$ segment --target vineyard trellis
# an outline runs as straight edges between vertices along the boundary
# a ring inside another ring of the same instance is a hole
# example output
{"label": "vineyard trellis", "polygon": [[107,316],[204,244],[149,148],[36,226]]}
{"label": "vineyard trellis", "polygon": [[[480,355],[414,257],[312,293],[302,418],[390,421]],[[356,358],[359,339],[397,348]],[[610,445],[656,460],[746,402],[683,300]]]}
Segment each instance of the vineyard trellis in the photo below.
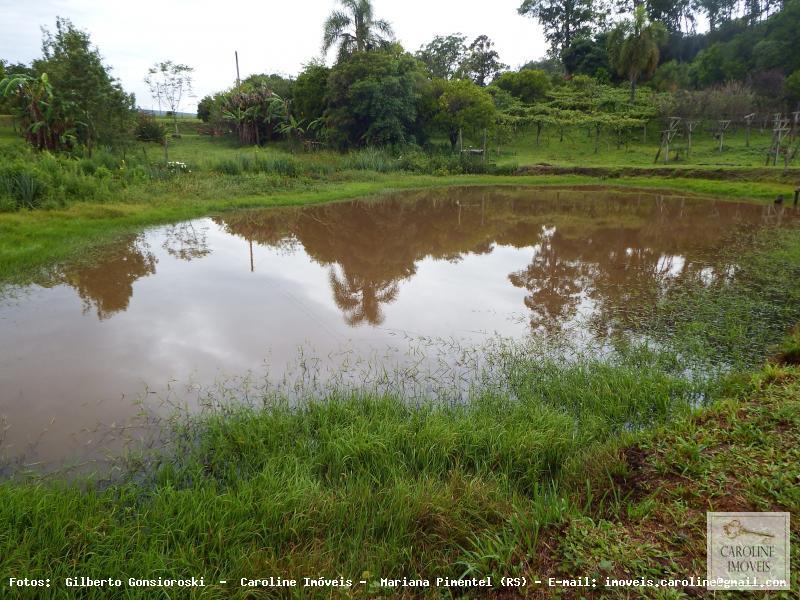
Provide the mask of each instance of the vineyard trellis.
{"label": "vineyard trellis", "polygon": [[660,156],[663,151],[665,164],[669,162],[669,158],[670,146],[680,131],[680,125],[683,119],[680,117],[669,117],[667,128],[661,131],[661,143],[654,160],[654,164],[658,162]]}

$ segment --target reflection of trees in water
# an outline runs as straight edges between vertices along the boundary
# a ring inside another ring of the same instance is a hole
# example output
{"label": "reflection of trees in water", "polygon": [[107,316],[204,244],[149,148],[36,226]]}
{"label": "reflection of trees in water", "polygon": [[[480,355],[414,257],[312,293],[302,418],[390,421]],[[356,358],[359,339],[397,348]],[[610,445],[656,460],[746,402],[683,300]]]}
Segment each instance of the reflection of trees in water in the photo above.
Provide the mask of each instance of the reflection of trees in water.
{"label": "reflection of trees in water", "polygon": [[636,303],[653,304],[668,281],[698,272],[709,263],[703,253],[716,250],[741,222],[753,224],[761,218],[759,207],[704,200],[676,200],[655,195],[605,190],[588,191],[462,188],[389,196],[379,201],[359,201],[310,207],[227,215],[219,220],[229,232],[272,247],[286,247],[288,241],[301,244],[311,259],[331,268],[329,279],[335,301],[351,325],[382,322],[381,306],[393,302],[398,296],[397,282],[415,275],[417,263],[427,257],[458,262],[465,254],[491,254],[495,244],[518,248],[535,247],[536,252],[530,266],[509,275],[511,284],[529,291],[525,299],[533,326],[553,328],[574,317],[584,297],[592,305],[597,326],[609,329],[619,312]]}
{"label": "reflection of trees in water", "polygon": [[565,260],[560,254],[558,244],[554,243],[555,229],[544,229],[531,263],[524,269],[510,274],[508,278],[515,287],[524,288],[530,292],[523,301],[531,313],[530,319],[533,329],[542,328],[550,332],[556,331],[563,322],[573,317],[580,301],[580,294],[583,290],[582,280],[588,266],[581,262]]}
{"label": "reflection of trees in water", "polygon": [[181,260],[189,261],[207,256],[211,252],[207,242],[208,226],[199,226],[190,221],[169,226],[165,229],[165,240],[162,245],[169,255]]}
{"label": "reflection of trees in water", "polygon": [[108,318],[116,313],[127,309],[133,292],[133,283],[138,279],[155,273],[156,259],[144,242],[143,237],[131,235],[124,238],[119,243],[104,250],[97,261],[92,264],[68,266],[64,271],[64,280],[77,291],[84,304],[84,313],[94,307],[100,320]]}
{"label": "reflection of trees in water", "polygon": [[329,277],[334,299],[338,307],[344,312],[347,323],[353,327],[365,322],[375,325],[383,323],[384,318],[380,305],[391,303],[396,299],[398,292],[398,285],[393,282],[383,282],[379,288],[375,282],[367,280],[358,275],[353,275],[343,272],[341,278],[333,266],[329,273]]}

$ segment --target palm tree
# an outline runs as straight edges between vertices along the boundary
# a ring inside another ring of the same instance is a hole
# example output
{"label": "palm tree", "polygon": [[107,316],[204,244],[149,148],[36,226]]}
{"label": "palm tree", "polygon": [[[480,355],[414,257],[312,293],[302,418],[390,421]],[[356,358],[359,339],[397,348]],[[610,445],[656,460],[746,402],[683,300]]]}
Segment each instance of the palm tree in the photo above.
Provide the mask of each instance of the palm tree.
{"label": "palm tree", "polygon": [[399,290],[396,281],[373,281],[362,275],[349,273],[342,268],[342,277],[333,266],[329,272],[329,279],[335,302],[344,313],[346,323],[352,327],[365,323],[373,325],[380,325],[385,319],[380,305],[392,303],[397,297]]}
{"label": "palm tree", "polygon": [[611,62],[621,76],[627,77],[630,82],[630,102],[634,102],[637,81],[643,76],[651,76],[658,66],[660,55],[659,47],[666,41],[667,31],[661,23],[648,21],[644,6],[640,5],[636,8],[633,20],[627,20],[620,23],[613,29],[609,37],[608,46]]}
{"label": "palm tree", "polygon": [[393,35],[392,27],[387,21],[374,19],[372,4],[370,0],[338,0],[344,10],[336,10],[332,12],[326,21],[324,27],[322,51],[324,55],[337,43],[339,44],[338,57],[340,59],[355,51],[364,51],[385,45]]}

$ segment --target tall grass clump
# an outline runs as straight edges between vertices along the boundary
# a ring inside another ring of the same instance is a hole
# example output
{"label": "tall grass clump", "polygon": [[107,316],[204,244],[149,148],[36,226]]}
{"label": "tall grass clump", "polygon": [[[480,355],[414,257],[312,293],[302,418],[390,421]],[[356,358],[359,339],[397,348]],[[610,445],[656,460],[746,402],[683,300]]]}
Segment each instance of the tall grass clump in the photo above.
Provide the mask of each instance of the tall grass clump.
{"label": "tall grass clump", "polygon": [[427,152],[415,148],[411,148],[401,154],[398,160],[398,167],[405,171],[435,175],[481,174],[504,175],[514,174],[517,170],[517,165],[511,163],[503,165],[484,161],[482,157],[466,154],[461,155],[448,149],[433,148]]}
{"label": "tall grass clump", "polygon": [[32,170],[22,167],[11,167],[0,170],[0,188],[11,201],[9,207],[15,210],[24,209],[37,209],[41,204],[46,192],[46,185],[37,173]]}
{"label": "tall grass clump", "polygon": [[211,165],[212,170],[225,175],[258,174],[275,174],[287,177],[298,177],[302,170],[301,164],[291,156],[273,156],[256,153],[254,154],[240,154],[235,157],[220,159]]}
{"label": "tall grass clump", "polygon": [[398,161],[392,157],[388,151],[379,148],[369,147],[356,151],[350,152],[345,158],[342,164],[342,169],[374,171],[379,172],[388,172],[395,171],[399,169]]}
{"label": "tall grass clump", "polygon": [[146,183],[151,179],[148,175],[150,165],[133,155],[126,160],[107,149],[97,149],[91,155],[79,153],[75,155],[55,154],[46,152],[16,156],[0,167],[0,204],[5,210],[61,208],[76,202],[95,201],[104,201],[113,197],[114,193],[133,183]]}

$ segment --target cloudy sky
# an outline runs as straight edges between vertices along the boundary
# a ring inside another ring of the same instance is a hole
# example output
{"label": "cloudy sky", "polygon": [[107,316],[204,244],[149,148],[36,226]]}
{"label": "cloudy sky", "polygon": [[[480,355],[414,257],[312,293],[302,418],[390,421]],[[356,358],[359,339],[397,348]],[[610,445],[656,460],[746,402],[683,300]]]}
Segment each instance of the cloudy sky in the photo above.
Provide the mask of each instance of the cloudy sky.
{"label": "cloudy sky", "polygon": [[[195,97],[228,87],[235,78],[234,50],[238,50],[242,77],[259,72],[296,74],[305,62],[320,55],[321,29],[325,18],[336,5],[336,0],[243,0],[224,2],[201,0],[141,0],[137,2],[113,0],[0,0],[0,21],[4,29],[0,41],[0,58],[15,62],[28,62],[40,55],[42,25],[53,30],[56,16],[68,17],[79,28],[89,31],[93,41],[126,89],[135,93],[140,107],[150,107],[152,102],[143,80],[148,68],[157,61],[170,60],[194,66]],[[397,38],[407,49],[414,50],[434,36],[460,32],[472,38],[484,33],[494,40],[503,62],[516,66],[544,55],[546,48],[538,23],[515,12],[522,0],[374,0],[377,16],[391,21]],[[190,99],[182,110],[193,110],[197,99]]]}

